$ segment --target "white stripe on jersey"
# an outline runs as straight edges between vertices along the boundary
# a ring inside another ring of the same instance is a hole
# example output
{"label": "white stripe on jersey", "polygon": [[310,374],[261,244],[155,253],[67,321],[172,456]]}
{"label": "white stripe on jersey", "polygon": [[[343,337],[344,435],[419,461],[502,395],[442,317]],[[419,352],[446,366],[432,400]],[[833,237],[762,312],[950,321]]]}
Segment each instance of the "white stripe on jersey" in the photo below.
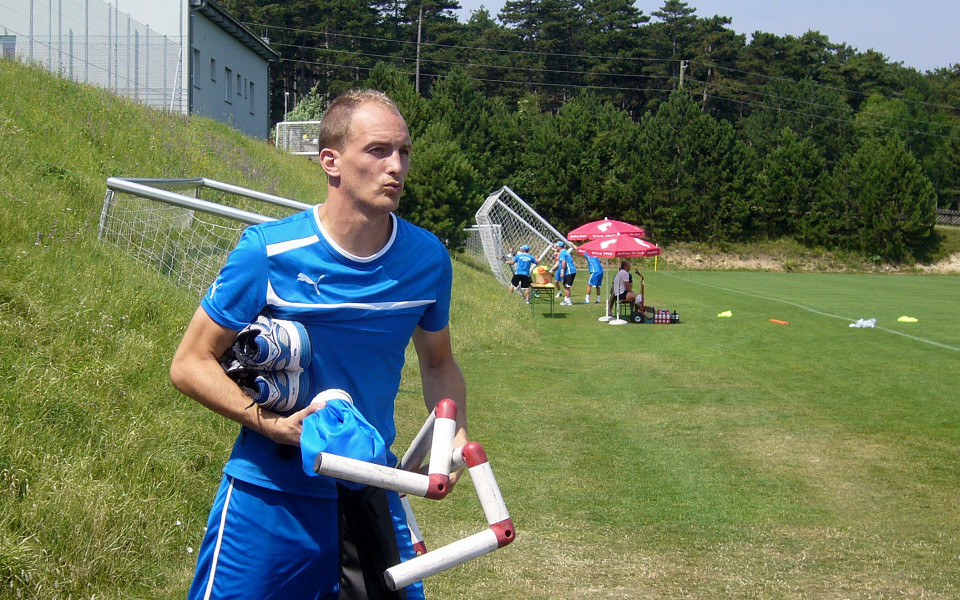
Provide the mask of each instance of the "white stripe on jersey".
{"label": "white stripe on jersey", "polygon": [[436,303],[435,299],[424,300],[394,301],[365,303],[357,302],[335,303],[315,303],[293,302],[280,298],[273,289],[272,285],[268,280],[266,296],[266,304],[271,306],[321,309],[344,308],[366,310],[395,310],[421,306]]}
{"label": "white stripe on jersey", "polygon": [[308,237],[277,243],[266,245],[266,252],[268,257],[276,255],[284,252],[313,244],[319,242],[319,238],[316,234]]}

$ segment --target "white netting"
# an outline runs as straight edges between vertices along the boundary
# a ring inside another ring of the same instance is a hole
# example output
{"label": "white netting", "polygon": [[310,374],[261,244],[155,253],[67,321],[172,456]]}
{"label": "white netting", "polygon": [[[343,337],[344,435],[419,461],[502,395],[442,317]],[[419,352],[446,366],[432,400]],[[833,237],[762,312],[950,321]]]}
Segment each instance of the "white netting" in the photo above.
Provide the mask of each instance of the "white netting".
{"label": "white netting", "polygon": [[[248,223],[236,219],[184,208],[134,194],[111,190],[107,191],[101,216],[99,234],[100,239],[115,245],[129,253],[137,260],[153,267],[169,277],[179,286],[202,295],[213,281]],[[292,209],[240,197],[229,193],[207,190],[205,200],[275,218],[281,218],[291,213]],[[163,187],[176,189],[176,193],[197,199],[204,184],[198,183],[172,183]]]}
{"label": "white netting", "polygon": [[544,219],[509,188],[505,186],[489,196],[476,214],[476,227],[471,229],[472,234],[467,242],[467,253],[481,258],[503,285],[509,285],[512,275],[511,267],[503,261],[505,257],[510,251],[515,251],[525,244],[530,245],[530,252],[543,264],[552,264],[554,244],[557,240],[565,240],[564,236]]}
{"label": "white netting", "polygon": [[319,129],[320,121],[297,121],[289,122],[285,121],[277,123],[276,130],[276,144],[278,148],[293,154],[315,156],[319,154]]}

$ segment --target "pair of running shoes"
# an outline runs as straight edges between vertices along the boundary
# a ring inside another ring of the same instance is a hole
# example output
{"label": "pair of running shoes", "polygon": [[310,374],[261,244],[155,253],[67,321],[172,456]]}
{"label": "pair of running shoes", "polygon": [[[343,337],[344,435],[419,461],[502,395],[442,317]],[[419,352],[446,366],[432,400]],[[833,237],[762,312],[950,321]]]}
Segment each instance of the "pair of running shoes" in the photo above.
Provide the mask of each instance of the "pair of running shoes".
{"label": "pair of running shoes", "polygon": [[307,407],[312,399],[308,395],[310,387],[307,370],[311,361],[311,343],[306,330],[300,322],[269,318],[261,314],[255,322],[249,325],[239,333],[234,343],[220,359],[220,363],[227,375],[257,404],[264,408],[282,415],[288,415]]}

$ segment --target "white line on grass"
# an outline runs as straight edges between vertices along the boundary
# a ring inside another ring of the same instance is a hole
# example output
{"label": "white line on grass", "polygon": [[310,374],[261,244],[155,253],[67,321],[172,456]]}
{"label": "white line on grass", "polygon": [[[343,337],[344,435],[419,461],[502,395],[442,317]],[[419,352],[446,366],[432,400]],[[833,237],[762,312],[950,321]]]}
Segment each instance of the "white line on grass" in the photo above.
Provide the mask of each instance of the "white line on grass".
{"label": "white line on grass", "polygon": [[[786,304],[820,315],[856,323],[856,319],[827,313],[801,304],[785,300],[742,291],[688,279],[664,272],[660,274],[686,282],[734,293]],[[960,352],[960,348],[955,347],[880,326],[875,326],[874,328],[905,337],[917,341],[950,350]]]}

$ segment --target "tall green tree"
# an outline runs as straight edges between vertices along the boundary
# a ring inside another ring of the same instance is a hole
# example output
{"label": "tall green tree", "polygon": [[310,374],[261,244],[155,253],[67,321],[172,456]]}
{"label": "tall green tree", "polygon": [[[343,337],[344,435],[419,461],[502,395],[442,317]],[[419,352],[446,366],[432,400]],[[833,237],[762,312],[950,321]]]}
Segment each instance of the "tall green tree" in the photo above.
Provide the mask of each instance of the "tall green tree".
{"label": "tall green tree", "polygon": [[606,195],[610,173],[615,172],[617,162],[621,160],[620,147],[616,142],[632,124],[627,114],[595,96],[584,94],[564,105],[556,115],[544,114],[531,120],[530,134],[525,138],[521,156],[521,170],[516,180],[525,187],[514,189],[530,202],[543,216],[556,225],[571,229],[579,224],[609,215],[606,210],[610,202]]}
{"label": "tall green tree", "polygon": [[574,0],[508,0],[499,14],[500,20],[518,36],[528,54],[525,61],[528,70],[526,74],[527,80],[540,85],[540,92],[552,108],[558,107],[575,95],[576,87],[582,85],[584,65],[581,56],[583,52],[578,34],[582,21],[580,8]]}
{"label": "tall green tree", "polygon": [[686,93],[676,90],[654,115],[648,115],[641,123],[642,150],[649,158],[644,167],[648,172],[649,189],[645,190],[643,201],[652,217],[648,222],[662,241],[718,241],[743,238],[753,227],[750,221],[750,182],[754,176],[752,152],[738,140],[730,124],[701,113],[695,101]]}
{"label": "tall green tree", "polygon": [[495,177],[490,177],[490,168],[498,159],[497,155],[498,139],[492,135],[495,127],[492,121],[494,108],[482,92],[478,84],[467,76],[463,68],[455,68],[445,77],[434,84],[429,102],[429,109],[432,121],[446,124],[460,148],[477,171],[479,180],[489,187],[496,185]]}
{"label": "tall green tree", "polygon": [[388,29],[397,38],[391,53],[402,61],[405,70],[412,72],[414,76],[414,87],[421,94],[428,95],[431,84],[446,72],[448,64],[456,61],[459,56],[458,51],[451,46],[459,41],[461,28],[455,13],[460,7],[458,0],[408,0],[394,7],[384,15],[389,24]]}
{"label": "tall green tree", "polygon": [[736,102],[739,91],[734,79],[736,62],[745,45],[745,38],[727,28],[731,22],[730,17],[715,16],[708,19],[698,19],[694,28],[694,41],[683,51],[688,65],[685,75],[685,88],[699,92],[702,109],[716,116],[735,117],[737,108]]}
{"label": "tall green tree", "polygon": [[465,229],[472,224],[475,213],[483,199],[477,180],[477,173],[455,141],[448,127],[441,121],[429,125],[414,141],[411,168],[406,181],[404,194],[397,212],[400,216],[435,233],[449,248],[455,250],[461,248],[466,236]]}
{"label": "tall green tree", "polygon": [[637,9],[631,0],[583,0],[581,4],[583,19],[577,35],[580,39],[577,46],[584,48],[589,56],[584,57],[583,67],[587,72],[584,78],[584,83],[620,108],[630,112],[637,112],[643,103],[637,103],[639,93],[633,90],[641,90],[648,85],[642,71],[645,58],[641,43],[642,31],[641,26],[651,18]]}
{"label": "tall green tree", "polygon": [[818,236],[816,241],[829,247],[840,247],[875,256],[879,259],[899,261],[919,257],[934,239],[936,195],[933,186],[923,173],[920,166],[899,138],[891,136],[886,139],[868,137],[857,151],[840,162],[829,180],[825,202],[821,204],[813,230]]}
{"label": "tall green tree", "polygon": [[775,146],[783,128],[791,128],[798,136],[811,138],[823,149],[828,162],[836,161],[853,146],[855,135],[853,124],[855,114],[846,103],[840,91],[835,88],[824,86],[809,78],[799,81],[792,81],[782,78],[773,78],[752,96],[754,106],[751,115],[737,123],[746,139],[762,153],[770,150]]}
{"label": "tall green tree", "polygon": [[823,191],[823,182],[826,175],[826,162],[819,147],[808,138],[801,138],[792,129],[786,128],[781,131],[776,147],[764,155],[754,183],[753,221],[759,225],[758,232],[770,238],[793,237],[802,243],[811,242],[808,222],[819,209]]}

